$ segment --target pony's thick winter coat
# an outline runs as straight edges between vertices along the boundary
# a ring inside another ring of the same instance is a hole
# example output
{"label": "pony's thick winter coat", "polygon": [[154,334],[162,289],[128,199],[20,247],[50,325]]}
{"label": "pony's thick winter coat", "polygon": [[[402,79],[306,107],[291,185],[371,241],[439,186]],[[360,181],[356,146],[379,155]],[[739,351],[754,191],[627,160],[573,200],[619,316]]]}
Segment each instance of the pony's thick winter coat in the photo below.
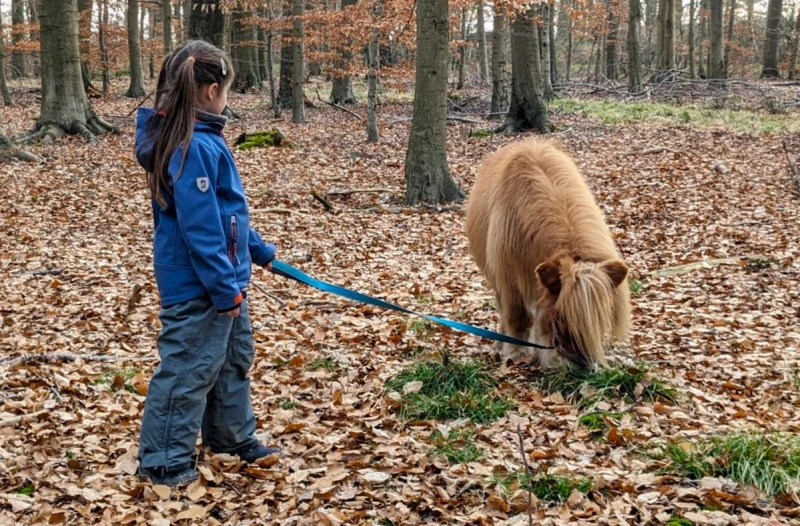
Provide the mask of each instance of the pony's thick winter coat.
{"label": "pony's thick winter coat", "polygon": [[[606,364],[604,345],[624,338],[630,325],[630,300],[627,282],[628,269],[618,253],[604,217],[579,170],[568,154],[553,141],[526,140],[506,146],[487,158],[479,172],[467,206],[466,227],[472,255],[495,293],[500,319],[500,331],[511,336],[558,347],[558,354],[582,365]],[[504,358],[516,360],[528,356],[529,349],[504,344],[501,348]],[[550,365],[556,354],[551,351],[537,351],[538,363],[544,366]]]}

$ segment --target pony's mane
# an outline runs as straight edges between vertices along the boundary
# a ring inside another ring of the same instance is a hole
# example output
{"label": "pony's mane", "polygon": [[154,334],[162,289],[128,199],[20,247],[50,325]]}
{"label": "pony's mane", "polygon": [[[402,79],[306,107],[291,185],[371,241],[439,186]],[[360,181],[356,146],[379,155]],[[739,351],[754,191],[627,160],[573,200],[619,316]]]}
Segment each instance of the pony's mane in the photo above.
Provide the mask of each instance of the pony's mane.
{"label": "pony's mane", "polygon": [[596,263],[582,262],[572,265],[567,275],[563,277],[562,290],[556,301],[555,308],[563,317],[576,345],[576,349],[588,363],[605,363],[604,340],[613,333],[616,293],[609,277]]}

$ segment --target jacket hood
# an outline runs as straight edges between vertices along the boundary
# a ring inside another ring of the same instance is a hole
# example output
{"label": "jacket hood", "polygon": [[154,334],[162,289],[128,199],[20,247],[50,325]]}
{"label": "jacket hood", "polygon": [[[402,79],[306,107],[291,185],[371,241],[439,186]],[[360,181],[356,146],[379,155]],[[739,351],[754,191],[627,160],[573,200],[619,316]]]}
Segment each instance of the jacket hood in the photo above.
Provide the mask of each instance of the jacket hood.
{"label": "jacket hood", "polygon": [[[137,160],[140,166],[148,172],[152,171],[154,161],[153,157],[154,141],[156,128],[159,117],[154,108],[140,107],[137,114],[136,129],[135,151]],[[203,132],[215,134],[221,136],[227,121],[226,117],[202,111],[197,111],[194,133]]]}

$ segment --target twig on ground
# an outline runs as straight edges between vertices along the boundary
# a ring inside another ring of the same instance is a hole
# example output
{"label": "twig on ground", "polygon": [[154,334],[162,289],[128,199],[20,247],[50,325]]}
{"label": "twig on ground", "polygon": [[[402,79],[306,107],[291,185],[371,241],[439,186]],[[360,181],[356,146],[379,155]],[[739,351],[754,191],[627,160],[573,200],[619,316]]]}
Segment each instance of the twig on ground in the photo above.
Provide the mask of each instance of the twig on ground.
{"label": "twig on ground", "polygon": [[517,429],[517,433],[519,440],[520,454],[522,458],[528,480],[527,490],[528,492],[528,512],[529,526],[533,526],[533,497],[531,489],[532,477],[531,470],[525,455],[523,435],[522,434],[521,428],[518,424]]}
{"label": "twig on ground", "polygon": [[48,410],[41,410],[36,412],[18,416],[7,420],[0,421],[0,428],[12,426],[16,425],[25,421],[34,419],[46,413],[51,412]]}
{"label": "twig on ground", "polygon": [[286,301],[285,301],[279,297],[271,293],[253,281],[250,282],[261,292],[270,298],[273,299],[279,303],[283,306],[286,305]]}
{"label": "twig on ground", "polygon": [[338,104],[325,100],[321,97],[318,88],[316,92],[318,99],[322,102],[332,106],[346,112],[350,114],[356,118],[360,121],[363,120],[361,116],[350,110]]}
{"label": "twig on ground", "polygon": [[708,269],[723,265],[742,265],[742,262],[752,259],[758,259],[758,256],[746,256],[725,258],[711,259],[661,269],[657,269],[646,273],[648,275],[658,277],[665,277],[678,275],[701,269]]}
{"label": "twig on ground", "polygon": [[394,194],[399,192],[395,189],[387,188],[364,188],[362,189],[354,189],[332,190],[327,192],[327,196],[341,196],[348,195],[356,193],[389,193]]}
{"label": "twig on ground", "polygon": [[141,107],[154,93],[154,91],[151,91],[148,95],[135,106],[126,116],[126,118],[129,117],[135,113],[139,107]]}
{"label": "twig on ground", "polygon": [[335,211],[335,209],[328,200],[317,192],[312,190],[311,194],[313,198],[322,204],[325,209],[329,212]]}
{"label": "twig on ground", "polygon": [[258,209],[249,210],[251,214],[261,213],[266,214],[280,214],[289,215],[293,214],[306,215],[301,212],[285,208],[277,207],[270,207],[272,208]]}
{"label": "twig on ground", "polygon": [[786,155],[789,166],[790,172],[790,181],[792,184],[794,192],[798,195],[800,195],[800,174],[797,167],[796,161],[791,157],[787,144],[785,140],[783,140],[782,143],[784,151]]}
{"label": "twig on ground", "polygon": [[647,155],[665,153],[665,152],[672,153],[677,153],[673,149],[666,147],[661,146],[657,147],[653,147],[638,151],[634,151],[623,154],[629,156],[638,155]]}
{"label": "twig on ground", "polygon": [[155,360],[155,357],[137,357],[123,356],[79,354],[63,353],[47,353],[38,355],[25,355],[17,357],[0,360],[0,366],[11,367],[22,363],[43,362],[55,361],[66,362],[75,361],[79,359],[86,361],[114,362],[121,361],[141,362]]}

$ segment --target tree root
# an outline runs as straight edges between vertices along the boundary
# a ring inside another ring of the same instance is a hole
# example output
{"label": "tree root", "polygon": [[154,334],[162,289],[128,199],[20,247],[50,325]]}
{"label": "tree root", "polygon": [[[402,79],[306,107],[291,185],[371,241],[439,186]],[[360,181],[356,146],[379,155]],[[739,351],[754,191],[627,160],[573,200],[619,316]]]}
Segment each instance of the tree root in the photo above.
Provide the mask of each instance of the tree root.
{"label": "tree root", "polygon": [[240,118],[240,115],[233,111],[231,107],[228,104],[223,111],[222,115],[231,120],[236,120]]}

